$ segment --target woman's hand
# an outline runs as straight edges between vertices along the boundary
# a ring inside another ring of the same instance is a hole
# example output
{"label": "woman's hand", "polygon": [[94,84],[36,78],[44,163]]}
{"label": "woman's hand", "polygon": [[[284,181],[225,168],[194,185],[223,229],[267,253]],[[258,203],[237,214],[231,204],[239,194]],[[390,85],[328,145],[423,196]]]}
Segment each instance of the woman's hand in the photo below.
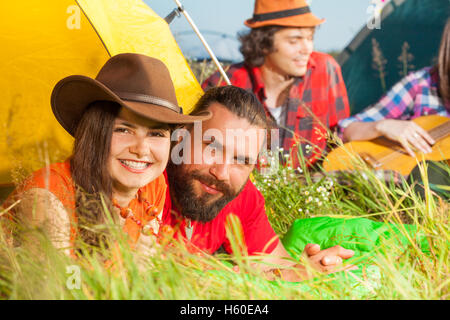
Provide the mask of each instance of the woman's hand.
{"label": "woman's hand", "polygon": [[417,124],[412,121],[404,120],[385,119],[376,122],[375,127],[379,134],[384,136],[392,140],[397,141],[403,146],[410,156],[415,157],[415,154],[411,147],[424,153],[428,153],[432,152],[430,145],[433,145],[435,142],[429,134]]}

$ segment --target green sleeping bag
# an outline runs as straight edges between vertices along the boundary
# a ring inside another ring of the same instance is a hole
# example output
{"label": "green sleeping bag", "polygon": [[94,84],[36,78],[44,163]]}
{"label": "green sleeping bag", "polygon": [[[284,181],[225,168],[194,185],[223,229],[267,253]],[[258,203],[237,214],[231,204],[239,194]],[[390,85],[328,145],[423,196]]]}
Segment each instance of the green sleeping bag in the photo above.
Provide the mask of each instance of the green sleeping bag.
{"label": "green sleeping bag", "polygon": [[[311,243],[319,244],[322,250],[337,245],[355,251],[354,256],[345,263],[357,265],[359,269],[346,272],[339,272],[328,275],[326,279],[334,279],[329,283],[338,289],[348,297],[361,299],[376,298],[375,289],[380,287],[381,274],[379,268],[372,261],[378,254],[397,256],[409,250],[409,246],[415,243],[424,252],[429,252],[429,246],[425,237],[418,233],[415,225],[385,223],[373,221],[365,218],[352,217],[338,218],[324,216],[312,218],[296,220],[282,239],[283,244],[288,252],[296,259],[300,257],[306,244]],[[322,299],[333,298],[325,293],[314,289],[314,286],[303,285],[302,290],[310,292],[315,296]]]}
{"label": "green sleeping bag", "polygon": [[[351,217],[341,218],[324,217],[311,218],[296,220],[282,239],[283,244],[288,252],[296,259],[300,257],[306,244],[311,243],[319,244],[324,249],[337,245],[356,251],[354,257],[345,262],[350,263],[358,266],[358,270],[354,270],[347,272],[337,272],[320,279],[314,279],[300,283],[291,283],[279,280],[275,281],[266,281],[262,278],[248,275],[240,276],[231,272],[213,270],[207,271],[208,275],[230,281],[236,284],[244,282],[260,288],[269,294],[284,299],[283,293],[286,288],[290,288],[304,292],[309,299],[334,299],[335,297],[331,292],[337,288],[341,295],[353,299],[376,299],[376,290],[380,285],[381,274],[379,268],[372,262],[377,253],[392,254],[397,255],[403,251],[407,251],[411,244],[411,240],[419,246],[422,251],[428,252],[428,244],[425,238],[417,233],[416,226],[403,224],[393,224],[373,221],[365,218],[355,218]],[[324,281],[331,291],[323,290]],[[318,286],[318,282],[323,284]]]}
{"label": "green sleeping bag", "polygon": [[417,234],[415,226],[404,224],[394,224],[374,221],[364,218],[355,218],[351,217],[341,218],[333,218],[327,216],[296,220],[282,239],[282,243],[288,251],[294,258],[298,258],[307,243],[315,243],[320,245],[322,249],[338,245],[355,251],[355,258],[361,258],[373,256],[375,252],[381,248],[382,243],[388,243],[406,247],[411,243],[405,235],[407,234],[411,239],[415,239],[423,251],[428,251],[428,244],[425,238]]}

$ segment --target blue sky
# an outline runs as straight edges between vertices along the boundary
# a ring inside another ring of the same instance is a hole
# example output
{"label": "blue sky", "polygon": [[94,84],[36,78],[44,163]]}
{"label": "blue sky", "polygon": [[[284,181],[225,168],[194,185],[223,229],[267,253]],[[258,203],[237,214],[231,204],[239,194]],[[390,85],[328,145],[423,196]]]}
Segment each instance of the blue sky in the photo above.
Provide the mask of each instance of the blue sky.
{"label": "blue sky", "polygon": [[[372,0],[311,0],[311,9],[316,16],[327,20],[318,30],[315,39],[315,48],[320,51],[342,50],[366,22],[369,16],[367,11]],[[180,0],[200,30],[208,32],[212,31],[236,37],[237,32],[248,30],[242,22],[253,15],[254,0]],[[174,19],[170,26],[173,33],[183,51],[202,46],[194,36],[183,35],[183,32],[192,30],[184,17]],[[158,15],[164,17],[176,6],[174,0],[144,0]],[[213,50],[221,43],[214,36],[208,35],[207,38]]]}

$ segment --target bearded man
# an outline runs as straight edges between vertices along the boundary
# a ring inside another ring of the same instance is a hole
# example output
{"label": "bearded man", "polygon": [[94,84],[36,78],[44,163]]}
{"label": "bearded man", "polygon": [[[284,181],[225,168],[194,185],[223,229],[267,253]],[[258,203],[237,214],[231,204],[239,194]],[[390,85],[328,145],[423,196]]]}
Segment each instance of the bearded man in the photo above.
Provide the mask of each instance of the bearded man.
{"label": "bearded man", "polygon": [[[171,226],[175,231],[174,237],[185,242],[189,247],[212,254],[222,248],[229,253],[233,253],[231,245],[226,233],[226,224],[231,214],[236,216],[241,224],[245,243],[245,254],[254,255],[263,255],[263,261],[273,264],[292,266],[296,263],[286,260],[289,256],[271,226],[265,213],[264,198],[249,179],[250,174],[254,168],[264,143],[264,136],[260,134],[268,127],[267,119],[259,101],[254,94],[234,86],[215,87],[206,92],[196,105],[193,115],[206,110],[212,112],[212,118],[202,123],[202,128],[196,132],[195,125],[186,128],[188,133],[183,139],[185,149],[181,148],[184,161],[178,164],[177,155],[180,150],[173,152],[166,171],[169,189],[167,193],[162,223]],[[328,273],[342,268],[343,259],[350,258],[354,253],[339,246],[323,250],[317,245],[310,244],[305,249],[311,263],[317,270]],[[299,281],[309,277],[304,265],[297,265],[294,271],[285,270],[283,276],[285,280]],[[264,271],[269,271],[269,267],[260,267]]]}

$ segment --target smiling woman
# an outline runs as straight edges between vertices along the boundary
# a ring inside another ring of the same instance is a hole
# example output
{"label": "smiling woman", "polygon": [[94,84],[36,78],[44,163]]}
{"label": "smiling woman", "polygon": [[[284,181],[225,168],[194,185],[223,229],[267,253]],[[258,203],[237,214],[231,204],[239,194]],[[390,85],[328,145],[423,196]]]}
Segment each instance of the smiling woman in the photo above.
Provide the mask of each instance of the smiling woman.
{"label": "smiling woman", "polygon": [[[53,244],[58,248],[64,249],[67,254],[75,255],[80,243],[89,244],[90,248],[108,243],[104,238],[109,234],[99,229],[107,220],[102,199],[111,213],[113,222],[119,225],[127,235],[131,247],[143,253],[149,253],[159,233],[159,220],[164,203],[166,188],[163,172],[168,160],[170,148],[170,132],[175,125],[210,119],[209,111],[197,116],[183,115],[176,99],[174,87],[166,66],[160,60],[137,54],[120,54],[108,60],[95,79],[76,75],[64,78],[54,88],[51,101],[54,114],[59,123],[75,138],[73,154],[66,162],[52,164],[36,172],[17,188],[5,203],[4,208],[20,199],[20,203],[9,212],[8,217],[23,226],[43,227]],[[22,239],[11,230],[11,240]]]}

